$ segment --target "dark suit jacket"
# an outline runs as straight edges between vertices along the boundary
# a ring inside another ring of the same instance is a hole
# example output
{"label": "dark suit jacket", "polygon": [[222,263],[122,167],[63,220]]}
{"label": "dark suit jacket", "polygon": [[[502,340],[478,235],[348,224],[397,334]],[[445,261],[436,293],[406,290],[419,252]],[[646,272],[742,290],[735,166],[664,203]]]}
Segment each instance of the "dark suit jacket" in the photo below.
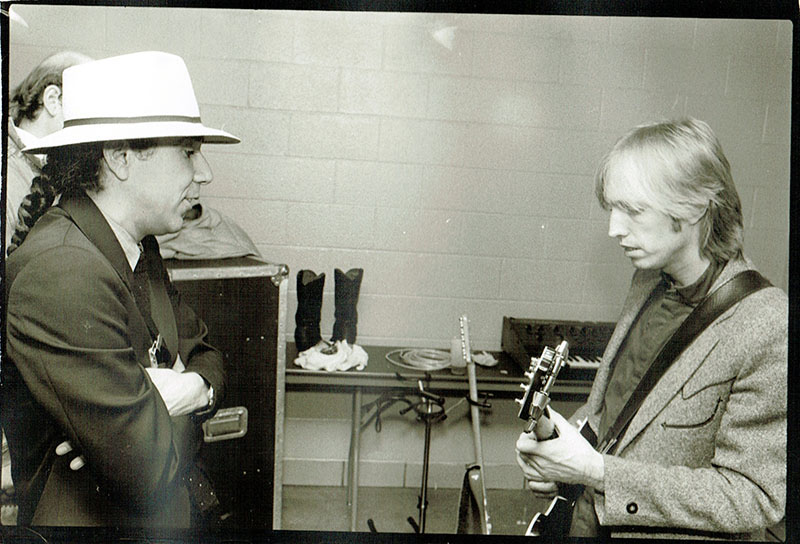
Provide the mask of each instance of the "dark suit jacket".
{"label": "dark suit jacket", "polygon": [[[3,427],[8,438],[21,524],[77,526],[189,526],[190,506],[184,474],[193,465],[202,435],[198,416],[172,417],[145,370],[152,336],[131,292],[132,272],[119,243],[98,208],[84,195],[64,199],[39,220],[22,245],[6,260],[7,349],[2,366]],[[188,370],[195,371],[214,387],[217,404],[224,394],[225,381],[221,354],[205,342],[207,328],[182,301],[169,280],[154,239],[148,236],[146,245],[153,314],[174,362],[179,353]],[[55,456],[55,447],[67,438],[88,463],[82,470],[72,471],[68,465],[73,456]]]}

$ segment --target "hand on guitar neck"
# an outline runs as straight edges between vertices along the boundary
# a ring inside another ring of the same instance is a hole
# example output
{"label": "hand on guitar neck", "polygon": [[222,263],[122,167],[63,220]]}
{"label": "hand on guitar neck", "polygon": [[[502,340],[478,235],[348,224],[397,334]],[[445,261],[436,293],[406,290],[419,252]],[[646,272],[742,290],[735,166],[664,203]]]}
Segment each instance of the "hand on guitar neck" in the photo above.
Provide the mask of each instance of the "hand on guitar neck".
{"label": "hand on guitar neck", "polygon": [[526,422],[525,429],[516,441],[516,459],[526,479],[528,488],[539,498],[553,498],[548,508],[536,514],[529,525],[525,534],[558,538],[565,536],[569,529],[572,508],[584,485],[600,490],[604,490],[604,458],[582,434],[549,405],[551,389],[568,353],[568,343],[563,341],[555,350],[545,347],[540,358],[532,358],[530,366],[525,375],[529,382],[521,384],[526,393],[517,402],[521,405],[518,417]]}
{"label": "hand on guitar neck", "polygon": [[580,432],[550,407],[550,392],[569,352],[569,343],[564,339],[555,349],[545,347],[540,358],[532,358],[528,371],[524,373],[527,383],[520,384],[525,392],[523,398],[516,400],[520,406],[518,417],[527,423],[516,444],[518,462],[530,483],[529,487],[540,492],[554,488],[552,482],[587,485],[599,490],[603,490],[604,459],[583,436]]}
{"label": "hand on guitar neck", "polygon": [[[540,475],[532,470],[528,465],[527,455],[517,450],[516,455],[517,461],[525,476],[527,488],[538,498],[553,498],[558,492],[558,484],[554,481],[542,481]],[[533,431],[521,433],[522,435],[535,440],[540,441],[550,440],[556,437],[555,427],[551,419],[545,414],[539,419],[537,424]]]}
{"label": "hand on guitar neck", "polygon": [[[535,483],[529,487],[540,493],[552,487],[555,492],[553,482],[568,484],[581,484],[603,492],[604,459],[581,434],[579,430],[574,427],[555,410],[549,407],[549,417],[543,416],[533,433],[522,432],[516,443],[518,462],[528,480]],[[557,436],[549,439],[554,428]]]}
{"label": "hand on guitar neck", "polygon": [[533,434],[533,438],[539,441],[551,440],[552,439],[557,438],[558,434],[555,426],[549,415],[550,410],[549,408],[544,411],[543,415],[539,418],[535,427],[531,433],[525,433],[528,434]]}

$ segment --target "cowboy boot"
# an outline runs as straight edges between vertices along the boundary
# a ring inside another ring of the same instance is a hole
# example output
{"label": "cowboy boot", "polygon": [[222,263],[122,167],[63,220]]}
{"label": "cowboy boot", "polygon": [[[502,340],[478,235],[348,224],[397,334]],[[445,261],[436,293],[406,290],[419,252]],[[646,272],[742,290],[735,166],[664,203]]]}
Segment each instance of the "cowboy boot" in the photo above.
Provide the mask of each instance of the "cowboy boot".
{"label": "cowboy boot", "polygon": [[335,319],[331,341],[346,340],[350,346],[355,344],[357,329],[357,313],[356,306],[358,301],[361,282],[363,275],[363,269],[359,268],[350,269],[346,274],[337,268],[335,272]]}
{"label": "cowboy boot", "polygon": [[298,353],[316,345],[321,339],[320,327],[321,311],[325,278],[325,273],[317,274],[310,270],[299,270],[297,276],[297,292],[298,304],[295,317],[296,327],[294,335]]}

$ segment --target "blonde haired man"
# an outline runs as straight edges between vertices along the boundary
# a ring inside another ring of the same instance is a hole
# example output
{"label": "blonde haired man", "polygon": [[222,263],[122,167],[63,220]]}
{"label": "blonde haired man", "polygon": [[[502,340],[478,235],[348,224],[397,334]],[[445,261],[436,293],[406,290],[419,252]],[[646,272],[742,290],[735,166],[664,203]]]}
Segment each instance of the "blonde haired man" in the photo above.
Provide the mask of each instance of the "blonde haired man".
{"label": "blonde haired man", "polygon": [[[615,331],[607,346],[588,400],[568,421],[552,410],[558,437],[550,440],[523,433],[516,443],[518,461],[533,491],[542,495],[554,494],[557,482],[587,486],[575,505],[569,534],[573,536],[625,536],[764,539],[767,528],[783,519],[786,501],[786,467],[788,298],[782,290],[768,286],[751,293],[718,316],[684,347],[660,376],[651,374],[657,354],[708,295],[712,296],[741,272],[752,274],[754,267],[742,252],[742,215],[740,202],[721,146],[708,125],[692,118],[637,127],[619,140],[602,163],[596,179],[596,193],[601,205],[610,213],[608,235],[616,239],[636,270]],[[600,454],[574,426],[583,419],[596,436],[612,449]]]}

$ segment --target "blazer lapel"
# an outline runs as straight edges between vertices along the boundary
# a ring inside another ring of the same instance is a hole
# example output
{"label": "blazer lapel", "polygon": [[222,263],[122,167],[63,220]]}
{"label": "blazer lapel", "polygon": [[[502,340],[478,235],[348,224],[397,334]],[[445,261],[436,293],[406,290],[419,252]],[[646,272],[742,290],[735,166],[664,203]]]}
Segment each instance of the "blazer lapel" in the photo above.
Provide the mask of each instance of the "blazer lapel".
{"label": "blazer lapel", "polygon": [[[107,259],[124,283],[133,298],[133,273],[124,252],[111,228],[98,208],[88,196],[82,195],[64,198],[58,204],[71,218],[73,222]],[[150,280],[151,294],[152,318],[173,358],[178,354],[178,338],[174,315],[163,282]],[[146,325],[147,319],[140,312],[143,326],[141,333],[151,337]],[[154,237],[155,250],[152,245],[146,251],[158,251]],[[156,273],[150,273],[149,278],[158,277]],[[152,263],[152,257],[148,266]]]}
{"label": "blazer lapel", "polygon": [[113,232],[100,211],[89,197],[84,195],[62,198],[58,205],[70,216],[73,222],[107,259],[130,291],[133,283],[133,274],[124,252]]}
{"label": "blazer lapel", "polygon": [[[684,386],[689,379],[693,376],[700,366],[708,360],[710,354],[720,339],[716,329],[720,324],[735,314],[738,306],[734,306],[707,327],[682,353],[665,372],[642,403],[627,429],[624,433],[617,448],[617,454],[621,453],[626,446],[631,443],[636,436],[645,429]],[[739,272],[750,268],[744,261],[735,261],[729,263],[722,271],[709,292],[712,292]]]}

